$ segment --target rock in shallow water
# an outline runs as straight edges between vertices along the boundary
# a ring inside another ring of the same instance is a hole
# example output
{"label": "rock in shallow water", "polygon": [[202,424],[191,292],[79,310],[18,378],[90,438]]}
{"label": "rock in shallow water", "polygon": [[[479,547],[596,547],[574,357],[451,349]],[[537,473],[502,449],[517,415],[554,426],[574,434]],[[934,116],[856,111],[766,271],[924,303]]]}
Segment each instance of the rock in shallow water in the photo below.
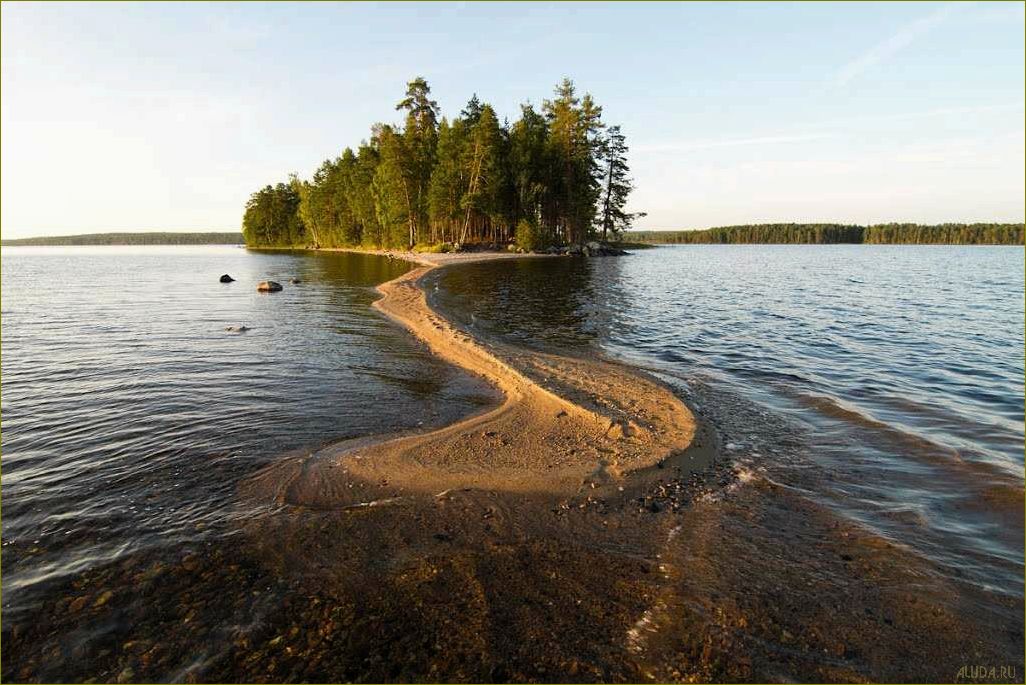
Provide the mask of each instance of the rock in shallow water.
{"label": "rock in shallow water", "polygon": [[261,281],[257,286],[257,290],[261,292],[277,292],[283,290],[283,286],[275,281]]}
{"label": "rock in shallow water", "polygon": [[229,274],[223,274],[222,276],[221,274],[219,281],[222,283],[230,283],[235,281],[234,277],[233,279]]}

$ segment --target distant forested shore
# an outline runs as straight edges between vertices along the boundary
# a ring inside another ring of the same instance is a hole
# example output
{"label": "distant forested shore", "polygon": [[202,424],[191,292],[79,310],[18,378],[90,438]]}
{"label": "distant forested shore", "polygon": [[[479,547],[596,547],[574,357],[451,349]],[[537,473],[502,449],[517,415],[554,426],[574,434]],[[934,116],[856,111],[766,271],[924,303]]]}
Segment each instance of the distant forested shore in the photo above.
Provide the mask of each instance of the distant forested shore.
{"label": "distant forested shore", "polygon": [[82,234],[67,236],[38,237],[18,239],[5,239],[0,242],[2,246],[83,246],[126,245],[236,245],[244,243],[243,236],[240,232],[113,232],[109,233]]}
{"label": "distant forested shore", "polygon": [[628,229],[636,215],[624,209],[633,186],[628,172],[626,139],[618,126],[608,126],[602,119],[602,109],[589,94],[579,95],[572,81],[564,79],[539,109],[524,103],[516,122],[502,121],[492,107],[474,95],[457,117],[443,118],[425,79],[417,78],[407,84],[406,95],[394,108],[403,113],[403,125],[375,124],[368,139],[325,162],[306,181],[293,174],[288,181],[266,186],[252,194],[244,210],[243,229],[247,245],[255,247],[354,247],[447,250],[479,245],[537,250],[562,245],[580,245],[597,238],[610,239]]}
{"label": "distant forested shore", "polygon": [[865,226],[836,224],[763,224],[716,227],[702,230],[660,231],[632,231],[624,235],[624,240],[642,243],[661,244],[943,244],[966,245],[1022,245],[1024,241],[1024,224],[993,223],[924,225],[907,223],[891,223]]}

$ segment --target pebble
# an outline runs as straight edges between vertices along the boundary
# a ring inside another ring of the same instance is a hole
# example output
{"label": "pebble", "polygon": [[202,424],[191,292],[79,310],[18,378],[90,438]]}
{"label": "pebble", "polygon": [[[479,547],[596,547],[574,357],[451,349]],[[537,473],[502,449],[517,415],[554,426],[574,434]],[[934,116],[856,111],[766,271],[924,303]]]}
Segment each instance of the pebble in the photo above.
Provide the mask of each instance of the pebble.
{"label": "pebble", "polygon": [[198,555],[194,554],[190,554],[182,560],[182,567],[187,571],[192,571],[196,570],[199,566],[199,559]]}

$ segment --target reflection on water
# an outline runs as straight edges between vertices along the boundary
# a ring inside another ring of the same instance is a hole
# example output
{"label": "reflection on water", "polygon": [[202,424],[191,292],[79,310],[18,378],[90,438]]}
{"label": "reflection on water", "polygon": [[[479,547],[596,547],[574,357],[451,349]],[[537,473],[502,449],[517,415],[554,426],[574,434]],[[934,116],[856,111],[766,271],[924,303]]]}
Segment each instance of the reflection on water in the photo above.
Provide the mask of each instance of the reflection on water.
{"label": "reflection on water", "polygon": [[[238,480],[283,453],[341,438],[446,423],[473,410],[488,398],[487,389],[434,360],[417,342],[368,307],[377,296],[372,286],[405,272],[406,263],[367,255],[248,252],[239,248],[3,248],[3,341],[3,617],[5,626],[33,608],[52,582],[149,548],[173,548],[221,536],[229,523],[247,518],[234,502]],[[254,284],[267,278],[286,284],[282,293],[257,294]],[[217,278],[226,271],[238,281],[222,285]],[[242,334],[226,333],[227,326],[248,326]]]}
{"label": "reflection on water", "polygon": [[[687,246],[640,251],[624,259],[543,260],[472,265],[436,273],[435,302],[465,326],[527,345],[587,351],[596,347],[672,378],[708,377],[796,421],[809,435],[810,447],[799,461],[757,460],[776,478],[802,489],[809,497],[934,562],[953,578],[966,579],[983,588],[1021,598],[1023,586],[1023,250],[1016,247],[785,246]],[[748,452],[744,436],[729,446],[737,456]]]}

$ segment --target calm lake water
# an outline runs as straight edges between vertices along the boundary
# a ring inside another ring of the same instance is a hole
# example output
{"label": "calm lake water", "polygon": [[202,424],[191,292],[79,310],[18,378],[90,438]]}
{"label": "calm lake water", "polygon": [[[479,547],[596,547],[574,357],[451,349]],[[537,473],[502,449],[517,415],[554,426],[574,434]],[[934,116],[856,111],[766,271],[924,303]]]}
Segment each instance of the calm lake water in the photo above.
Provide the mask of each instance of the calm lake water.
{"label": "calm lake water", "polygon": [[810,447],[797,454],[750,454],[757,426],[726,444],[726,452],[937,564],[946,573],[994,592],[1023,597],[1024,250],[1018,247],[899,246],[730,246],[698,245],[641,250],[627,259],[539,260],[470,265],[436,274],[433,297],[448,315],[470,328],[523,345],[588,353],[595,348],[673,379],[709,378],[788,419]]}
{"label": "calm lake water", "polygon": [[[237,495],[239,483],[272,460],[345,438],[446,424],[487,404],[494,396],[485,385],[438,361],[408,333],[373,310],[374,286],[410,268],[401,262],[366,255],[161,247],[157,248],[3,248],[2,255],[3,572],[4,680],[133,679],[132,667],[166,680],[230,678],[255,646],[237,636],[260,629],[271,646],[288,599],[309,589],[301,581],[293,588],[247,557],[240,524],[253,516]],[[953,583],[980,591],[960,604],[979,621],[994,615],[1010,645],[1022,645],[1024,425],[1024,250],[1018,247],[818,246],[686,246],[644,250],[626,258],[520,260],[455,266],[430,274],[430,299],[459,325],[512,343],[573,354],[605,354],[649,370],[671,384],[719,429],[724,455],[737,466],[876,534]],[[268,278],[285,284],[284,293],[258,294],[254,284]],[[179,643],[160,638],[173,626]],[[716,423],[724,414],[747,418]],[[222,272],[239,280],[221,285]]]}
{"label": "calm lake water", "polygon": [[[236,247],[4,248],[2,252],[3,621],[28,613],[50,582],[149,548],[169,548],[223,534],[248,513],[236,506],[234,491],[241,478],[282,454],[344,438],[449,423],[489,400],[488,389],[436,360],[412,337],[369,307],[378,296],[373,287],[408,270],[404,262],[363,255],[250,252]],[[258,294],[254,285],[267,278],[286,285],[282,293]],[[251,329],[238,335],[224,329],[242,324]],[[220,274],[229,272],[238,282],[220,284]]]}

